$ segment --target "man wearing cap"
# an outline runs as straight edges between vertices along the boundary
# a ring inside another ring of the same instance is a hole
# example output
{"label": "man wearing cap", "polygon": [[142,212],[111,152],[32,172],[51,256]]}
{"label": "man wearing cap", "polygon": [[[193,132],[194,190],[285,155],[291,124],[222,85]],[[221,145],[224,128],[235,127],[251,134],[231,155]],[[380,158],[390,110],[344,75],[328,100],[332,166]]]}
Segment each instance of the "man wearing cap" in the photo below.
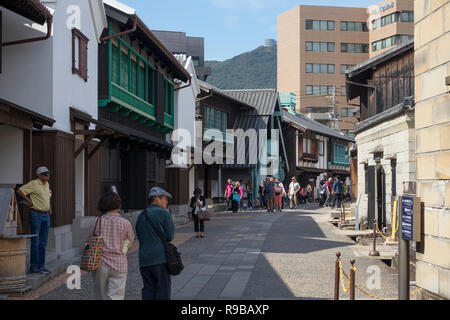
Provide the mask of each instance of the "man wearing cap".
{"label": "man wearing cap", "polygon": [[46,274],[51,272],[45,266],[46,252],[46,248],[50,226],[50,219],[51,211],[50,200],[52,193],[49,187],[50,171],[45,167],[39,167],[36,171],[37,179],[32,181],[18,189],[18,194],[26,200],[30,206],[31,209],[29,213],[30,217],[30,233],[38,236],[31,238],[30,255],[30,273],[42,273]]}
{"label": "man wearing cap", "polygon": [[149,207],[139,215],[136,224],[136,232],[139,242],[139,259],[140,271],[144,286],[142,290],[142,300],[170,300],[171,296],[171,279],[167,268],[165,252],[162,241],[154,231],[148,220],[149,219],[167,241],[172,241],[175,228],[172,217],[168,209],[168,199],[173,197],[167,192],[160,187],[155,187],[150,190],[149,197]]}

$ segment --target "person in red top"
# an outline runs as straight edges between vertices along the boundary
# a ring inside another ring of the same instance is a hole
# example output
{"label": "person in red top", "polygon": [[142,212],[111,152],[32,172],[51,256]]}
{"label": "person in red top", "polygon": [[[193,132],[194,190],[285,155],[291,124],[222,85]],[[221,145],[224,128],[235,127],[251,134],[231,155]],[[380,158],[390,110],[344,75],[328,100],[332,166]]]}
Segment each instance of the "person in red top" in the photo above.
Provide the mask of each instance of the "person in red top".
{"label": "person in red top", "polygon": [[135,236],[130,222],[124,218],[120,216],[119,212],[122,203],[118,194],[113,192],[108,192],[101,197],[98,204],[98,210],[102,213],[93,224],[90,230],[90,237],[94,234],[101,236],[103,240],[103,245],[100,269],[92,272],[94,283],[94,292],[96,300],[123,300],[124,298],[127,275],[127,253],[129,248],[134,241]]}
{"label": "person in red top", "polygon": [[324,202],[324,207],[328,207],[332,199],[332,195],[333,179],[332,177],[329,177],[328,180],[325,185],[326,187],[327,193],[327,197],[325,203]]}

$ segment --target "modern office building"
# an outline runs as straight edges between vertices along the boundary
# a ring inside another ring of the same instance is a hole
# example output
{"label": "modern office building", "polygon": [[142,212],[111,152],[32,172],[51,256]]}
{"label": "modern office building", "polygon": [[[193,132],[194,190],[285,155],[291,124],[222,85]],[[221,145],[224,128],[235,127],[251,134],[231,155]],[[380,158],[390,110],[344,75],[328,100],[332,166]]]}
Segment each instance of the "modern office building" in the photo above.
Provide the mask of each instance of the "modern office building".
{"label": "modern office building", "polygon": [[387,0],[376,5],[368,8],[369,19],[368,17],[370,49],[369,47],[370,57],[371,58],[385,51],[393,46],[403,43],[414,38],[414,0],[400,0],[395,1],[391,0]]}
{"label": "modern office building", "polygon": [[205,67],[204,58],[204,38],[200,37],[192,37],[186,36],[186,33],[182,32],[171,31],[151,30],[164,44],[173,54],[184,54],[187,56],[191,56],[194,63],[197,76],[199,80],[205,81],[207,77],[211,74],[211,70],[209,67]]}
{"label": "modern office building", "polygon": [[294,93],[296,97],[296,111],[352,137],[354,126],[360,120],[358,110],[359,100],[347,101],[346,92],[345,73],[347,69],[383,52],[388,48],[401,43],[411,38],[413,34],[413,23],[407,22],[413,20],[413,0],[391,0],[366,8],[319,6],[300,5],[278,16],[277,71],[278,92],[283,93]]}

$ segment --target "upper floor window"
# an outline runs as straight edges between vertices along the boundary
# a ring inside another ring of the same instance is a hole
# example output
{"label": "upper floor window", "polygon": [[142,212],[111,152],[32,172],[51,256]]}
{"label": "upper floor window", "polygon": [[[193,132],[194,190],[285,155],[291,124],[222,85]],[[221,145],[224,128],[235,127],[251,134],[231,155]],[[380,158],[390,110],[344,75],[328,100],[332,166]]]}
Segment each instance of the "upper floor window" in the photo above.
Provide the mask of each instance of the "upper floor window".
{"label": "upper floor window", "polygon": [[414,22],[414,12],[412,11],[403,11],[401,12],[395,12],[384,16],[377,19],[372,20],[372,29],[375,30],[395,22]]}
{"label": "upper floor window", "polygon": [[[349,108],[342,108],[341,111],[341,116],[344,117],[353,117],[353,111]],[[345,88],[344,86],[343,88]]]}
{"label": "upper floor window", "polygon": [[346,96],[346,87],[345,86],[341,86],[341,96]]}
{"label": "upper floor window", "polygon": [[320,85],[306,85],[305,87],[306,91],[306,95],[333,95],[335,88],[334,86]]}
{"label": "upper floor window", "polygon": [[165,82],[165,113],[169,115],[174,115],[174,86],[171,82],[166,79]]}
{"label": "upper floor window", "polygon": [[156,74],[154,68],[141,56],[136,52],[128,47],[122,40],[112,39],[112,82],[116,85],[150,104],[154,105],[155,99],[155,78]]}
{"label": "upper floor window", "polygon": [[359,22],[345,21],[341,21],[340,28],[341,31],[348,31],[367,32],[368,30],[367,23],[365,22]]}
{"label": "upper floor window", "polygon": [[340,68],[340,72],[341,74],[345,74],[347,70],[355,66],[356,65],[353,65],[341,64]]}
{"label": "upper floor window", "polygon": [[327,20],[308,20],[310,19],[306,20],[306,29],[309,30],[335,30],[335,21]]}
{"label": "upper floor window", "polygon": [[346,53],[368,53],[368,44],[354,43],[341,43],[341,52]]}
{"label": "upper floor window", "polygon": [[227,127],[227,114],[228,113],[209,107],[204,106],[204,128],[205,130],[212,129],[217,129],[224,133],[226,133]]}
{"label": "upper floor window", "polygon": [[334,52],[335,50],[335,43],[333,42],[318,42],[306,41],[306,51],[321,52]]}
{"label": "upper floor window", "polygon": [[88,45],[89,39],[79,30],[73,27],[72,32],[72,73],[77,74],[86,81],[88,81]]}
{"label": "upper floor window", "polygon": [[409,40],[414,38],[414,36],[412,35],[395,35],[390,37],[386,38],[373,42],[372,43],[372,51],[376,51],[391,47],[392,46],[403,43]]}
{"label": "upper floor window", "polygon": [[306,73],[323,73],[334,74],[335,72],[335,65],[333,64],[315,64],[307,63],[306,66]]}

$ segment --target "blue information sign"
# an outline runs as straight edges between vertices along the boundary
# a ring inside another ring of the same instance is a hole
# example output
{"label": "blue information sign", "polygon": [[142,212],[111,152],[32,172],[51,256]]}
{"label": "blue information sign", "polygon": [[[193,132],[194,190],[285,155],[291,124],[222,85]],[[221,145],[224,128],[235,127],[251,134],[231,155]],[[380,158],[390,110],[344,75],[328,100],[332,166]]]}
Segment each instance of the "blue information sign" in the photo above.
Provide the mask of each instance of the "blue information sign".
{"label": "blue information sign", "polygon": [[413,225],[414,203],[414,197],[407,196],[403,196],[401,199],[401,236],[403,240],[406,240],[413,241]]}

